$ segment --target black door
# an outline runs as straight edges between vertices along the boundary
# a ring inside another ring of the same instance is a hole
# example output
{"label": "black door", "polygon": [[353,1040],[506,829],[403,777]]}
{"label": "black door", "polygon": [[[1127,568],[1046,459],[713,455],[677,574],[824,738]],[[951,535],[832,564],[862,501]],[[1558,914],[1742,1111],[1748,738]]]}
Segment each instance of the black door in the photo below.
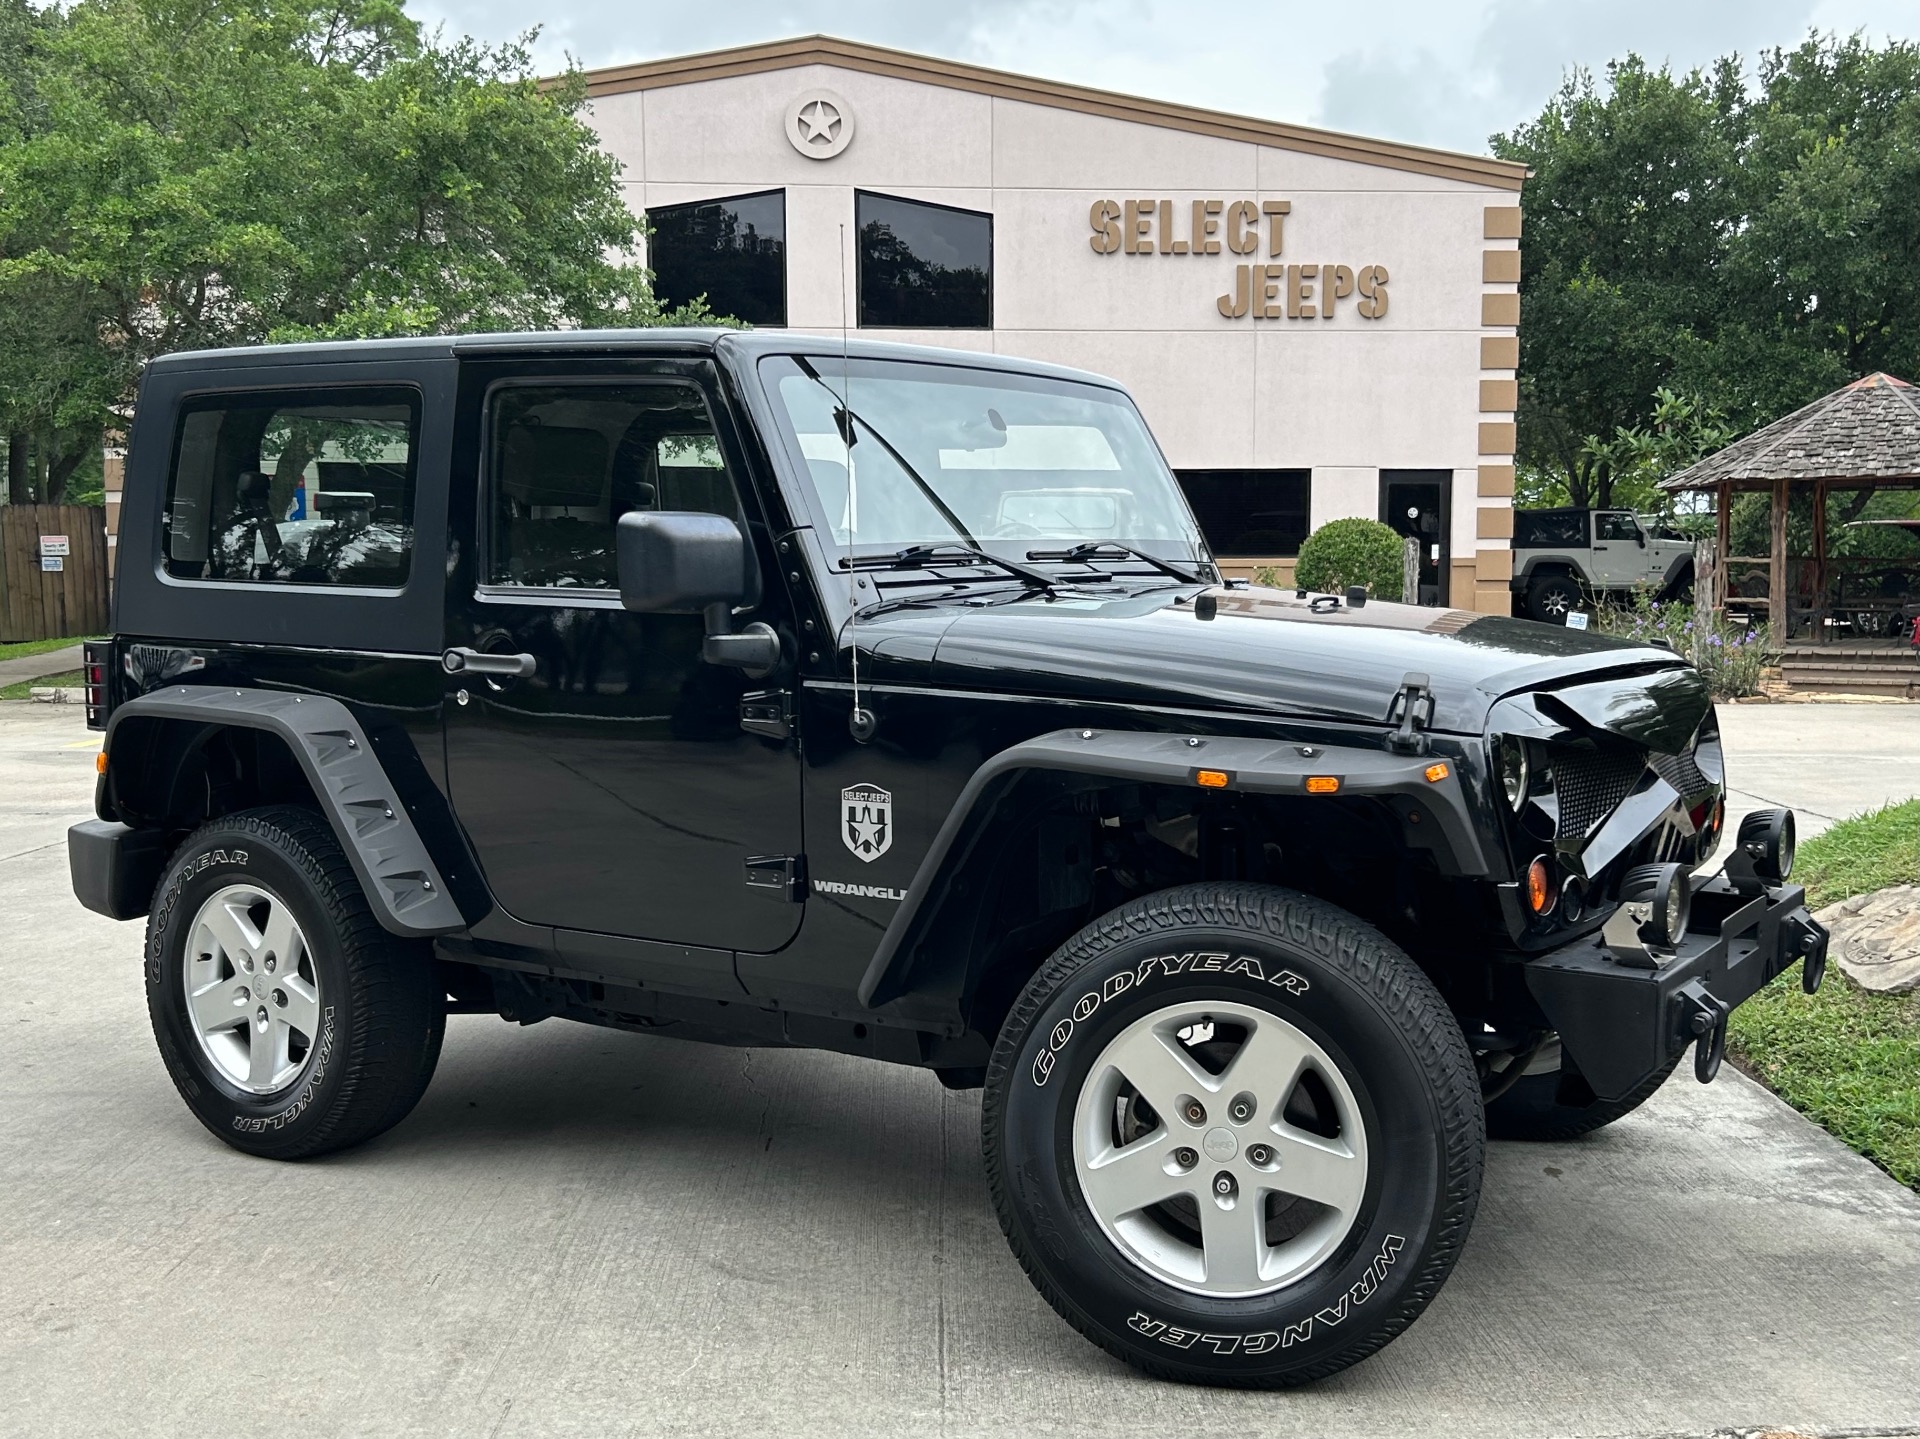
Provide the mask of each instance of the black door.
{"label": "black door", "polygon": [[1380,478],[1380,519],[1404,537],[1414,538],[1419,548],[1419,604],[1433,606],[1444,604],[1450,555],[1448,524],[1451,472],[1444,470],[1382,470]]}
{"label": "black door", "polygon": [[[804,906],[744,882],[747,857],[800,854],[801,783],[795,746],[742,730],[741,700],[770,682],[702,662],[700,616],[629,613],[618,601],[613,525],[632,509],[703,510],[740,521],[766,560],[765,529],[741,467],[740,452],[707,386],[638,365],[617,376],[556,373],[473,376],[462,387],[467,422],[478,427],[479,500],[472,530],[476,552],[456,570],[448,644],[492,655],[530,657],[532,674],[524,678],[466,672],[449,676],[447,755],[450,792],[495,896],[512,917],[528,923],[721,950],[769,951],[784,945],[798,929]],[[770,571],[756,618],[783,628],[784,591]]]}

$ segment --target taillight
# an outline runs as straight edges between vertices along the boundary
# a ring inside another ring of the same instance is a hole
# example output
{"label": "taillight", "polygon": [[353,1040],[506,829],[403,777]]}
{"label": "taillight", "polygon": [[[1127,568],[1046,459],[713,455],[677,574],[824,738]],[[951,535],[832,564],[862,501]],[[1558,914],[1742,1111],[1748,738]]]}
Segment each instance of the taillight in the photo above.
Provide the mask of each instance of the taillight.
{"label": "taillight", "polygon": [[105,730],[111,704],[108,692],[108,678],[112,655],[111,641],[89,641],[83,645],[83,664],[86,725],[91,730]]}

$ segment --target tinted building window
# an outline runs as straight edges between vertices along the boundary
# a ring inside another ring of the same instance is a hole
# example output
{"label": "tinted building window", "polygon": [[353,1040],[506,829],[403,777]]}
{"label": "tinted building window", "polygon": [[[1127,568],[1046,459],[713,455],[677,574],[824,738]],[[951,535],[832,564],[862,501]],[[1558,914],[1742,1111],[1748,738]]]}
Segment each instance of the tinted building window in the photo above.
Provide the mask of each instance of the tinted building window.
{"label": "tinted building window", "polygon": [[860,327],[985,329],[991,327],[992,217],[986,214],[856,191],[856,218],[859,240],[859,322]]}
{"label": "tinted building window", "polygon": [[1303,470],[1216,470],[1179,472],[1178,478],[1213,553],[1218,557],[1283,557],[1296,555],[1307,533],[1310,471]]}
{"label": "tinted building window", "polygon": [[176,578],[253,582],[398,587],[407,579],[412,544],[418,399],[410,390],[358,390],[225,396],[185,408],[176,438],[164,520],[164,564]]}
{"label": "tinted building window", "polygon": [[786,325],[785,236],[784,191],[770,192],[649,210],[649,256],[655,279],[655,294],[669,307],[704,297],[711,311],[756,325]]}

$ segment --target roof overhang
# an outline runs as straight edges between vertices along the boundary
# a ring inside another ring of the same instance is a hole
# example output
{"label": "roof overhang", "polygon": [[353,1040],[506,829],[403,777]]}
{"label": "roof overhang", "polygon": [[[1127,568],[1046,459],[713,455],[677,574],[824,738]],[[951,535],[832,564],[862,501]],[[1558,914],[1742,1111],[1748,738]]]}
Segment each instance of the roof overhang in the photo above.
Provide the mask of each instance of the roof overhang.
{"label": "roof overhang", "polygon": [[1524,165],[1487,156],[1420,147],[1214,111],[1047,80],[823,35],[816,35],[583,72],[589,97],[600,97],[815,65],[825,65],[1124,121],[1299,152],[1359,164],[1428,175],[1501,190],[1519,191],[1528,171]]}

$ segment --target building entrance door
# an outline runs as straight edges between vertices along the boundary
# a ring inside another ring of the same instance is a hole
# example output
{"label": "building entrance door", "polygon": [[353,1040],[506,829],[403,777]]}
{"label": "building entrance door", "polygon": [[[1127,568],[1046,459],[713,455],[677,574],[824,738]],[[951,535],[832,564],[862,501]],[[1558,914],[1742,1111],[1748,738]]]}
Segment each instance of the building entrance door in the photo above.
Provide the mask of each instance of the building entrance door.
{"label": "building entrance door", "polygon": [[1451,472],[1446,470],[1381,470],[1380,475],[1380,519],[1401,535],[1415,539],[1419,546],[1419,594],[1405,597],[1411,602],[1432,606],[1444,604],[1450,557],[1448,524]]}

